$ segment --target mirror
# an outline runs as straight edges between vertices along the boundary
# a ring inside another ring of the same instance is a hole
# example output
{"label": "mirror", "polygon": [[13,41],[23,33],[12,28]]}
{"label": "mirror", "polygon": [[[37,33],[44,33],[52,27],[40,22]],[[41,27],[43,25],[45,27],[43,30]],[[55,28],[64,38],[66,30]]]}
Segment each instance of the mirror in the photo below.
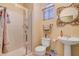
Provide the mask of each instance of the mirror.
{"label": "mirror", "polygon": [[60,17],[60,20],[63,22],[71,22],[75,19],[73,19],[73,15],[69,15],[71,16],[66,16]]}
{"label": "mirror", "polygon": [[57,10],[58,19],[57,20],[57,25],[60,26],[64,26],[65,24],[78,25],[79,25],[79,18],[78,20],[79,13],[78,15],[79,11],[79,4],[75,3],[74,3],[70,5],[65,7],[59,7]]}
{"label": "mirror", "polygon": [[68,8],[63,9],[60,13],[60,17],[59,15],[61,21],[66,22],[72,22],[78,15],[78,10],[75,8],[70,7]]}

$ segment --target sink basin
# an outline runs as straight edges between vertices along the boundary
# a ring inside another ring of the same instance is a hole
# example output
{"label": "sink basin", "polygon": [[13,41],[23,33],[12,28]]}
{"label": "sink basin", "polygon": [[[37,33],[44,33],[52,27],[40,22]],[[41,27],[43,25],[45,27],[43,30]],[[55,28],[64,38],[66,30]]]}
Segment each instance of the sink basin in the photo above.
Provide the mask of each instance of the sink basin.
{"label": "sink basin", "polygon": [[61,43],[68,45],[72,45],[79,44],[79,37],[61,37],[60,40]]}
{"label": "sink basin", "polygon": [[64,37],[59,37],[59,41],[63,44],[64,44],[64,56],[71,56],[71,45],[79,44],[79,37],[72,37],[62,36]]}

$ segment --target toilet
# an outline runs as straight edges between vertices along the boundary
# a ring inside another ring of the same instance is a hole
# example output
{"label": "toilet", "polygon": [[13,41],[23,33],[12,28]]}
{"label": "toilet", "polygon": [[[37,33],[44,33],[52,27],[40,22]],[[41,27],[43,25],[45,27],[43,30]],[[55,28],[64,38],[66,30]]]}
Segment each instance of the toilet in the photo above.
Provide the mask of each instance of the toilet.
{"label": "toilet", "polygon": [[46,52],[46,48],[50,46],[50,42],[51,42],[50,38],[42,38],[41,43],[41,45],[37,46],[35,49],[35,55],[38,56],[44,56]]}

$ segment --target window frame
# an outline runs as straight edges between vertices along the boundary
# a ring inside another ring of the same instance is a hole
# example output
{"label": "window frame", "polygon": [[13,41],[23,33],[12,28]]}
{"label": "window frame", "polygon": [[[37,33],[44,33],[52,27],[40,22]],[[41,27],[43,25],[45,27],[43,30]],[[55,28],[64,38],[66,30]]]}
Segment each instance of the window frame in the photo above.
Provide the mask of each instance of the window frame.
{"label": "window frame", "polygon": [[[45,19],[45,10],[51,8],[52,8],[52,11],[55,5],[53,4],[49,5],[51,4],[49,4],[45,6],[46,7],[42,9],[43,13],[43,20],[46,20],[44,21],[49,20],[53,18],[53,16],[51,17],[48,16],[48,19]],[[50,16],[50,12],[49,10],[49,14]]]}

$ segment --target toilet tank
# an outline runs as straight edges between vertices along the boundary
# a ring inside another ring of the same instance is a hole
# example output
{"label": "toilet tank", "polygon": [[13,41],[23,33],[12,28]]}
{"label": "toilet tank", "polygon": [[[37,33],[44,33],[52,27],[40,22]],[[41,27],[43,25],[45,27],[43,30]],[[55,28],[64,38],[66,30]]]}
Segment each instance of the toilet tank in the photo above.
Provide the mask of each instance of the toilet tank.
{"label": "toilet tank", "polygon": [[49,38],[42,38],[41,42],[42,46],[48,47],[50,45],[51,39]]}

